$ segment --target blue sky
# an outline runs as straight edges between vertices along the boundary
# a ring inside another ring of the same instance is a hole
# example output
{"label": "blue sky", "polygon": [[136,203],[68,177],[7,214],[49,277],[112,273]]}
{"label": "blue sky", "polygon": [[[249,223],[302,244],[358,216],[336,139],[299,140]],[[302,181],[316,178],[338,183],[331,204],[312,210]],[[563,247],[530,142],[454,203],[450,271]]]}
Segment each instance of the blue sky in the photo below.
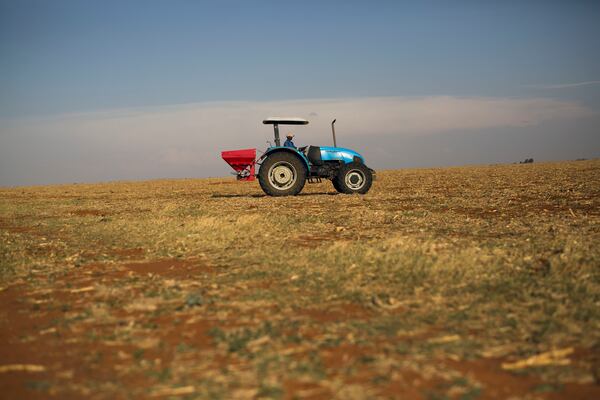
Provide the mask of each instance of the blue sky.
{"label": "blue sky", "polygon": [[[564,116],[586,134],[587,147],[599,144],[592,134],[599,120],[594,115],[600,108],[600,2],[590,1],[262,1],[29,1],[0,1],[0,124],[0,138],[6,147],[27,148],[23,130],[31,142],[37,138],[32,126],[24,130],[23,121],[67,115],[216,102],[276,102],[297,100],[437,97],[503,99],[536,99],[564,101],[581,108],[576,116]],[[87,179],[85,175],[35,178],[35,174],[11,175],[5,172],[0,184],[12,184]],[[108,180],[152,177],[156,175],[123,171],[90,175],[90,179]],[[198,176],[192,166],[169,172],[173,176]],[[476,161],[459,153],[444,164],[468,163]],[[383,127],[377,133],[393,144],[394,131]],[[556,149],[549,149],[541,158],[562,158]],[[484,123],[479,132],[485,136],[493,131]],[[4,164],[5,170],[26,167]],[[441,164],[433,155],[428,165]],[[216,162],[210,174],[220,174]],[[520,129],[508,123],[499,128]],[[395,167],[391,160],[381,166]]]}
{"label": "blue sky", "polygon": [[530,1],[466,1],[460,2],[342,1],[35,1],[3,1],[0,10],[0,50],[3,58],[0,77],[2,115],[11,116],[219,100],[261,100],[359,96],[432,95],[540,95],[531,85],[600,80],[600,2]]}

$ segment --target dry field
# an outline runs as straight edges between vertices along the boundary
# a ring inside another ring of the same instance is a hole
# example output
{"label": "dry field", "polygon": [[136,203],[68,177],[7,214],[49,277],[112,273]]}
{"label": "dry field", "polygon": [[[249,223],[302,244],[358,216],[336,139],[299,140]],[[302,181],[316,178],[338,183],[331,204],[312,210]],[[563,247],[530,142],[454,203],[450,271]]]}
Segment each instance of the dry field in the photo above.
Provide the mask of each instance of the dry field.
{"label": "dry field", "polygon": [[365,196],[337,195],[329,182],[307,186],[301,195],[288,198],[265,198],[256,183],[239,183],[231,179],[180,180],[0,189],[0,398],[68,398],[347,399],[403,398],[408,399],[600,399],[600,160],[575,162],[388,171],[380,172],[371,192]]}

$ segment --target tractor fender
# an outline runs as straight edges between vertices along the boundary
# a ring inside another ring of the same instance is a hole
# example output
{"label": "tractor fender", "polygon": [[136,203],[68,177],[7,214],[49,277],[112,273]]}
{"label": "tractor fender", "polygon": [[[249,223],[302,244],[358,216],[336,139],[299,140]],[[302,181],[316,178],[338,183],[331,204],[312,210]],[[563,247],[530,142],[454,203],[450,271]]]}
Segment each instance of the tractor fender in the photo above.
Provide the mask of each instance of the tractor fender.
{"label": "tractor fender", "polygon": [[286,152],[291,153],[297,156],[302,162],[305,167],[307,172],[310,171],[309,162],[305,155],[301,152],[294,148],[279,146],[281,147],[273,147],[269,148],[266,152],[257,159],[257,164],[261,164],[269,155],[280,152]]}

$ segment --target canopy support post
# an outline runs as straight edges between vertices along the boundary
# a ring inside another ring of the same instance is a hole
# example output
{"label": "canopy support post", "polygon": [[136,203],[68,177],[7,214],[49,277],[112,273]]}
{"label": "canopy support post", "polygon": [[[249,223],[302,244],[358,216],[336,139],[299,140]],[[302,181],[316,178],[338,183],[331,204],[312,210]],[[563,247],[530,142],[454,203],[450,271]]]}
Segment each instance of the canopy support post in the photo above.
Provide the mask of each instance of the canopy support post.
{"label": "canopy support post", "polygon": [[279,147],[281,146],[280,139],[278,124],[274,124],[274,136],[275,144],[278,148]]}

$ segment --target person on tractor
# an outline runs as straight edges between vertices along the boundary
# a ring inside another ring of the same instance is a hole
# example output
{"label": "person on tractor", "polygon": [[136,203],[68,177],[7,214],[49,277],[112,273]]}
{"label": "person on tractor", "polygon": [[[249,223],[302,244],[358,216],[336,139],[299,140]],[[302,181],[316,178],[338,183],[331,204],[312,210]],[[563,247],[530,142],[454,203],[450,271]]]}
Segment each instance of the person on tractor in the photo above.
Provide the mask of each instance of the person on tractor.
{"label": "person on tractor", "polygon": [[286,135],[286,140],[284,143],[284,147],[287,147],[296,148],[296,147],[292,140],[294,137],[294,136],[291,132]]}

